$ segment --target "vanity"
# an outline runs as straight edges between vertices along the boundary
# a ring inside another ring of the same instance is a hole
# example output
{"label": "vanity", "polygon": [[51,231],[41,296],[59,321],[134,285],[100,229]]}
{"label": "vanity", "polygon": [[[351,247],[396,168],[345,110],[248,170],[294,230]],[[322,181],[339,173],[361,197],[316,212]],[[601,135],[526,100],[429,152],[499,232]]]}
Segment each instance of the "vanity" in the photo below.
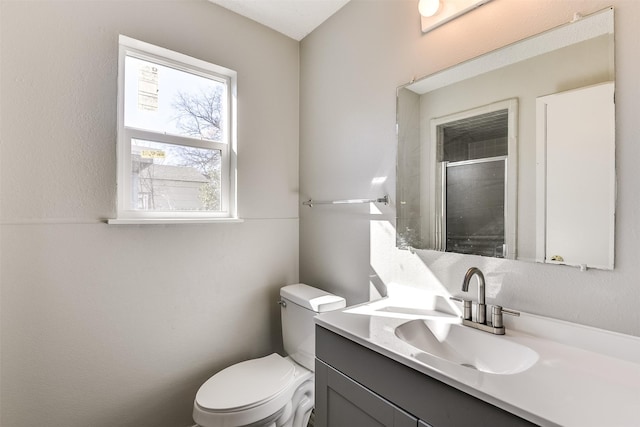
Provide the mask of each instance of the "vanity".
{"label": "vanity", "polygon": [[318,349],[316,364],[316,424],[322,426],[362,426],[381,425],[391,427],[428,426],[432,427],[447,426],[531,426],[535,424],[458,390],[427,375],[417,375],[414,370],[322,327],[317,327],[316,333]]}
{"label": "vanity", "polygon": [[513,426],[591,426],[626,427],[637,426],[640,421],[640,338],[615,333],[524,313],[516,318],[505,318],[506,335],[493,335],[461,324],[460,307],[444,296],[425,294],[421,300],[393,296],[334,312],[324,313],[316,318],[316,425],[321,427],[384,426],[408,427]]}

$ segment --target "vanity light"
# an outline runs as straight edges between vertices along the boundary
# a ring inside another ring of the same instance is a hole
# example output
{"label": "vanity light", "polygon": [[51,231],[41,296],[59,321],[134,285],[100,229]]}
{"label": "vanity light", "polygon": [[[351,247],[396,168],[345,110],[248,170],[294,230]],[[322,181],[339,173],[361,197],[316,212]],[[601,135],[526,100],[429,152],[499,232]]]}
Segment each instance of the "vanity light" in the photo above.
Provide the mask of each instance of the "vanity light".
{"label": "vanity light", "polygon": [[493,0],[419,0],[418,5],[418,9],[421,16],[421,22],[422,32],[425,33],[434,29],[473,10],[478,7],[483,5]]}
{"label": "vanity light", "polygon": [[425,17],[429,17],[433,16],[437,14],[441,7],[441,0],[419,0],[418,5],[418,9],[421,16]]}

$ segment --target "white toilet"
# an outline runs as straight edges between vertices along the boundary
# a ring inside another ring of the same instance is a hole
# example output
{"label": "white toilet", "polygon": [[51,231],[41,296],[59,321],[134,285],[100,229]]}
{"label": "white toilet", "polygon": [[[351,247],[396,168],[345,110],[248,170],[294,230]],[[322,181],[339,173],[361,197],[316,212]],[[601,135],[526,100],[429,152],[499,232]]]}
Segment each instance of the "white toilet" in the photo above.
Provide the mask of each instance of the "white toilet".
{"label": "white toilet", "polygon": [[344,308],[347,302],[342,298],[303,284],[296,284],[283,287],[280,292],[283,344],[288,357],[283,357],[275,353],[261,358],[245,361],[226,368],[214,375],[200,387],[195,398],[193,414],[194,421],[201,427],[306,427],[314,404],[314,377],[315,341],[314,318],[317,313]]}

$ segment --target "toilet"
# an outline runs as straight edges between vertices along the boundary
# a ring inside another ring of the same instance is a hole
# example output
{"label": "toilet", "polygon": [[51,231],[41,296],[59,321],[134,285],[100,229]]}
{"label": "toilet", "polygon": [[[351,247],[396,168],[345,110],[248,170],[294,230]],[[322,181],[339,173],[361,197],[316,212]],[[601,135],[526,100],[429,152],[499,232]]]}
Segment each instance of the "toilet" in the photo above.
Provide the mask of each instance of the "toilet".
{"label": "toilet", "polygon": [[196,395],[193,412],[194,421],[201,427],[306,427],[314,405],[315,316],[319,313],[344,308],[346,304],[345,299],[304,284],[295,284],[282,287],[280,293],[283,345],[288,357],[283,357],[276,353],[260,358],[244,361],[226,368],[214,375],[201,386]]}

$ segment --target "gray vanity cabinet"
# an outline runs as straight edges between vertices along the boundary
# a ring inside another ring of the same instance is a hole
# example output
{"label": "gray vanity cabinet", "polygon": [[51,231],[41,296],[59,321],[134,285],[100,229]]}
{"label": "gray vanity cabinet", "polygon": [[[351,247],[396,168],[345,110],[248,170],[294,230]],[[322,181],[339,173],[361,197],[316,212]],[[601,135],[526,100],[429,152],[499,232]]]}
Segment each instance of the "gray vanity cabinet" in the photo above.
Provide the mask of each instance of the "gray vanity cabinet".
{"label": "gray vanity cabinet", "polygon": [[484,427],[501,427],[536,426],[530,422],[465,393],[317,325],[316,328],[316,382],[315,427],[373,427],[378,426],[409,427],[460,427],[465,426]]}
{"label": "gray vanity cabinet", "polygon": [[[358,426],[383,427],[417,427],[418,419],[412,416],[391,403],[322,362],[316,359],[316,387],[319,392],[316,393],[316,409],[315,426],[349,426],[354,427]],[[320,413],[317,408],[324,408]]]}

